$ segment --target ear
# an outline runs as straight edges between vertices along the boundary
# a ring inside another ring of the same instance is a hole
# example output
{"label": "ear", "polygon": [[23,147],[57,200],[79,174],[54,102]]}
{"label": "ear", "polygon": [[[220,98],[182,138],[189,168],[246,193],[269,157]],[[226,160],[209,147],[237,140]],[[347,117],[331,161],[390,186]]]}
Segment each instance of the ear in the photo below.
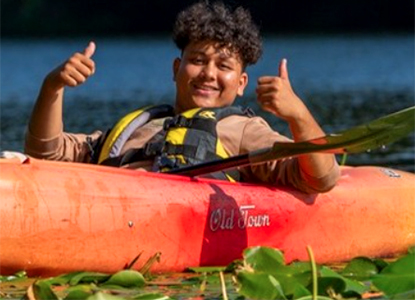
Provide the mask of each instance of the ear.
{"label": "ear", "polygon": [[175,58],[173,62],[173,80],[176,81],[176,74],[177,74],[181,63],[181,59],[179,58]]}
{"label": "ear", "polygon": [[239,96],[243,96],[244,90],[246,87],[248,83],[248,74],[245,72],[244,72],[240,75],[239,82],[239,86],[237,91],[237,95]]}

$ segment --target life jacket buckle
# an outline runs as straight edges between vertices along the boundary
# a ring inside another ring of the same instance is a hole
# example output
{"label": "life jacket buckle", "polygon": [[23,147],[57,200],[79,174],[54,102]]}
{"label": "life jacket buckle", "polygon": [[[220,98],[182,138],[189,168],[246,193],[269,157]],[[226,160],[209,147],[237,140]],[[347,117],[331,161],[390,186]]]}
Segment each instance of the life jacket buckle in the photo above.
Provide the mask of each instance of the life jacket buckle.
{"label": "life jacket buckle", "polygon": [[172,118],[166,119],[163,125],[163,129],[166,131],[172,127],[190,127],[192,124],[192,119],[189,119],[181,115],[176,115],[176,116]]}
{"label": "life jacket buckle", "polygon": [[174,158],[169,158],[164,152],[163,154],[157,157],[154,164],[153,169],[153,171],[159,171],[165,169],[174,169],[178,167],[177,162],[178,161]]}
{"label": "life jacket buckle", "polygon": [[173,122],[173,118],[168,118],[164,121],[163,126],[163,130],[166,131],[172,126],[174,121]]}
{"label": "life jacket buckle", "polygon": [[250,117],[254,117],[256,115],[254,111],[249,107],[245,107],[243,111],[246,116]]}
{"label": "life jacket buckle", "polygon": [[86,143],[89,150],[90,159],[93,160],[95,157],[95,153],[93,145],[92,138],[89,136],[87,136],[86,139]]}
{"label": "life jacket buckle", "polygon": [[143,153],[144,157],[153,157],[159,154],[162,150],[164,146],[165,142],[154,142],[152,143],[150,142],[146,144],[143,149]]}

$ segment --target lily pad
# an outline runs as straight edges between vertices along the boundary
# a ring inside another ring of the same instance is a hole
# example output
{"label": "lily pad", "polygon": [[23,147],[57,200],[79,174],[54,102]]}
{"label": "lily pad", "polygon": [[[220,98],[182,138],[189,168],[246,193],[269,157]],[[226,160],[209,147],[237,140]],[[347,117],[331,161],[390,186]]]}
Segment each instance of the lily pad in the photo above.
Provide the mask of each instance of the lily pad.
{"label": "lily pad", "polygon": [[239,287],[238,292],[243,296],[247,297],[251,299],[286,299],[286,298],[278,281],[270,275],[263,273],[253,273],[245,271],[237,273],[236,277]]}
{"label": "lily pad", "polygon": [[111,285],[129,288],[132,287],[143,287],[145,284],[145,280],[143,276],[140,272],[133,270],[125,270],[118,272],[113,275],[106,281],[101,285]]}
{"label": "lily pad", "polygon": [[318,279],[318,295],[321,295],[330,296],[329,291],[333,292],[335,294],[341,294],[345,291],[346,287],[346,284],[344,280],[343,280],[339,277],[321,277],[319,278]]}
{"label": "lily pad", "polygon": [[168,296],[163,295],[158,293],[147,293],[149,294],[145,294],[134,297],[133,299],[138,300],[170,300],[173,299]]}
{"label": "lily pad", "polygon": [[395,299],[415,299],[415,253],[411,253],[406,256],[401,258],[394,262],[390,264],[379,274],[374,277],[372,281],[373,285],[374,285],[388,296]]}
{"label": "lily pad", "polygon": [[123,298],[119,297],[104,293],[100,292],[97,293],[87,298],[87,300],[126,300]]}
{"label": "lily pad", "polygon": [[321,266],[320,273],[321,277],[339,278],[340,279],[345,283],[345,287],[343,293],[345,293],[349,294],[353,293],[361,295],[369,290],[369,287],[366,286],[360,282],[346,278],[339,274],[334,271],[328,267],[323,266],[322,268]]}
{"label": "lily pad", "polygon": [[110,275],[104,273],[94,272],[77,272],[79,273],[74,273],[72,277],[70,276],[71,274],[67,275],[69,279],[69,285],[74,286],[72,285],[76,285],[80,283],[99,283],[103,282],[108,279]]}
{"label": "lily pad", "polygon": [[90,294],[92,293],[88,293],[82,290],[75,290],[70,292],[69,292],[65,298],[63,299],[66,300],[85,300],[92,295]]}
{"label": "lily pad", "polygon": [[51,300],[59,300],[55,293],[51,289],[50,285],[43,281],[36,281],[32,286],[34,299],[38,300],[42,300],[46,299]]}
{"label": "lily pad", "polygon": [[274,271],[278,268],[284,265],[284,257],[281,251],[277,249],[266,247],[251,247],[244,250],[243,255],[245,263],[254,269],[254,270],[259,271],[270,273]]}
{"label": "lily pad", "polygon": [[361,281],[368,280],[375,275],[378,274],[378,268],[377,264],[370,259],[365,257],[357,257],[350,261],[340,274],[350,279]]}

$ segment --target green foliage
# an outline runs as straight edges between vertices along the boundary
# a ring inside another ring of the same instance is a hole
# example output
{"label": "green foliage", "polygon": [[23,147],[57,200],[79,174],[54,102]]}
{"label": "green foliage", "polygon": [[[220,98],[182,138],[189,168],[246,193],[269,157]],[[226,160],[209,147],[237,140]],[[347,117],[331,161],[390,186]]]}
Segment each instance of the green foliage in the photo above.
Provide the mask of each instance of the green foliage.
{"label": "green foliage", "polygon": [[97,293],[87,298],[87,300],[124,300],[124,298],[100,292]]}
{"label": "green foliage", "polygon": [[372,282],[378,289],[382,291],[388,296],[392,299],[415,299],[415,253],[412,252],[406,256],[399,259],[382,270],[378,275],[374,276]]}
{"label": "green foliage", "polygon": [[324,296],[320,296],[314,297],[310,295],[311,296],[307,296],[299,298],[295,298],[293,299],[302,300],[332,300],[332,298],[329,298]]}
{"label": "green foliage", "polygon": [[158,293],[150,293],[152,294],[147,294],[137,296],[132,299],[139,300],[168,300],[173,299],[169,297]]}
{"label": "green foliage", "polygon": [[274,271],[280,267],[284,265],[284,257],[281,251],[272,248],[266,247],[251,247],[253,248],[248,248],[244,250],[243,255],[245,263],[253,268],[258,271],[265,272],[269,272]]}
{"label": "green foliage", "polygon": [[369,291],[369,287],[365,285],[358,281],[352,280],[345,277],[344,277],[338,273],[327,267],[323,266],[320,271],[321,277],[324,278],[329,278],[333,279],[337,278],[339,279],[345,284],[344,289],[342,292],[345,295],[350,295],[354,294],[355,295],[359,295]]}
{"label": "green foliage", "polygon": [[76,285],[80,283],[100,283],[106,281],[110,276],[110,275],[102,273],[92,272],[82,272],[75,274],[76,275],[69,279],[69,285]]}
{"label": "green foliage", "polygon": [[359,257],[354,259],[345,267],[341,273],[344,276],[348,278],[360,281],[367,280],[378,273],[378,267],[375,262],[368,258],[364,257]]}
{"label": "green foliage", "polygon": [[225,271],[226,268],[222,266],[214,266],[210,267],[191,267],[187,269],[189,270],[196,273],[211,273]]}
{"label": "green foliage", "polygon": [[92,295],[92,287],[89,285],[79,285],[77,286],[68,288],[66,292],[68,293],[64,299],[65,300],[84,300],[88,298],[88,297]]}
{"label": "green foliage", "polygon": [[[373,280],[373,285],[394,299],[406,299],[415,296],[415,254],[412,252],[405,257],[389,265],[383,261],[360,257],[354,259],[347,264],[342,271],[336,272],[325,266],[319,268],[318,285],[317,293],[319,297],[342,298],[360,298],[362,294],[370,292],[370,285],[366,285],[361,282]],[[313,291],[312,278],[309,267],[303,264],[284,265],[281,252],[275,249],[260,247],[245,249],[243,263],[241,269],[236,271],[236,280],[239,285],[239,290],[242,295],[255,299],[283,299],[287,298],[294,299],[309,299]]]}
{"label": "green foliage", "polygon": [[313,279],[310,264],[296,263],[289,265],[284,265],[284,258],[281,252],[275,249],[263,247],[255,247],[244,250],[244,266],[236,272],[236,280],[239,285],[239,292],[243,295],[255,299],[275,299],[298,298],[310,296],[313,291],[313,280],[318,280],[319,289],[315,292],[322,296],[329,296],[329,291],[333,294],[340,294],[346,291],[347,282],[341,275],[332,276],[329,272],[324,272],[324,277]]}
{"label": "green foliage", "polygon": [[54,300],[58,300],[58,298],[52,290],[50,286],[47,282],[43,281],[36,281],[32,286],[33,291],[33,295],[35,298],[36,299],[43,299]]}
{"label": "green foliage", "polygon": [[[237,300],[244,297],[250,299],[310,300],[347,299],[359,299],[365,294],[373,292],[382,292],[384,296],[376,299],[415,299],[415,254],[412,250],[405,256],[389,264],[382,260],[359,257],[352,260],[344,267],[335,271],[327,266],[316,266],[310,249],[309,253],[311,262],[295,262],[288,265],[284,263],[284,257],[280,250],[267,247],[253,247],[246,249],[243,253],[243,258],[233,263],[225,269],[231,270],[222,281],[228,299]],[[93,272],[76,272],[33,282],[27,292],[31,300],[49,299],[54,300],[118,300],[122,299],[163,300],[169,300],[172,292],[180,298],[200,297],[216,299],[222,295],[221,283],[219,272],[223,272],[225,267],[204,267],[200,268],[192,268],[193,272],[185,278],[183,273],[180,280],[165,285],[161,282],[146,281],[141,273],[134,270],[122,270],[112,275]],[[15,275],[1,278],[3,283],[11,284],[28,279],[25,273],[16,273]],[[156,280],[161,276],[155,276]]]}
{"label": "green foliage", "polygon": [[16,273],[15,274],[6,276],[1,276],[0,274],[0,284],[1,282],[5,282],[14,281],[19,279],[23,279],[27,278],[27,275],[25,271],[20,271]]}
{"label": "green foliage", "polygon": [[[244,253],[243,267],[236,271],[237,275],[237,281],[241,286],[240,289],[244,292],[244,282],[238,279],[243,274],[250,273],[261,276],[267,279],[271,284],[267,283],[271,290],[270,294],[274,294],[274,290],[277,289],[274,296],[282,298],[280,295],[282,291],[284,296],[294,296],[298,297],[303,296],[310,295],[310,291],[304,287],[311,283],[311,274],[310,265],[305,263],[294,263],[288,266],[284,262],[284,257],[281,251],[272,248],[264,247],[253,247],[245,250]],[[261,281],[259,279],[252,283],[252,287],[246,291],[244,295],[251,297],[254,297],[255,294],[254,290],[251,294],[246,294],[249,291],[256,289],[261,290],[265,290],[265,287],[255,287],[255,282]],[[256,275],[251,275],[250,278],[254,279]],[[278,287],[283,288],[280,292]],[[265,282],[260,284],[265,284]]]}
{"label": "green foliage", "polygon": [[236,279],[240,287],[238,290],[240,294],[247,297],[251,299],[286,299],[286,298],[279,282],[271,275],[264,273],[253,273],[246,271],[241,271],[236,275]]}
{"label": "green foliage", "polygon": [[138,287],[143,287],[145,284],[145,280],[142,274],[136,271],[132,270],[123,270],[111,276],[104,284],[105,285],[112,285],[129,288]]}

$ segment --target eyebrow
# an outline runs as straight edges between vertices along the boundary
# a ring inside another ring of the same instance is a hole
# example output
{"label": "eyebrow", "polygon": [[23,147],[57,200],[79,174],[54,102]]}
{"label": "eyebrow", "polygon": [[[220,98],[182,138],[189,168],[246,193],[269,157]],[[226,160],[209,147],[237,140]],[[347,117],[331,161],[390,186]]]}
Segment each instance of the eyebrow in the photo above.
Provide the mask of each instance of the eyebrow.
{"label": "eyebrow", "polygon": [[[214,54],[219,53],[219,57],[222,59],[229,60],[234,60],[238,61],[238,59],[231,53],[227,54],[223,51],[219,51],[221,50],[217,51]],[[209,56],[202,50],[192,50],[191,49],[190,54],[202,55],[205,56]]]}

